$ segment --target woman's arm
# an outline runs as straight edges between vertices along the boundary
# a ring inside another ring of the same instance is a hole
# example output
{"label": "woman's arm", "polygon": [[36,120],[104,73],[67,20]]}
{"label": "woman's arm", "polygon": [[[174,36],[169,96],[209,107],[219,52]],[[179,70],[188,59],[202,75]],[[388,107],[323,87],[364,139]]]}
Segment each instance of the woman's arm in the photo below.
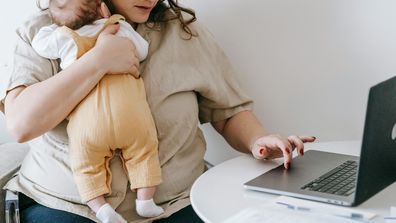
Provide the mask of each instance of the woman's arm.
{"label": "woman's arm", "polygon": [[269,159],[281,157],[283,156],[285,168],[289,169],[292,158],[292,152],[296,147],[299,154],[303,155],[304,151],[304,147],[303,143],[308,142],[313,142],[316,137],[299,136],[301,137],[294,136],[290,136],[286,139],[281,138],[279,135],[267,135],[263,127],[251,111],[244,111],[236,114],[230,118],[222,121],[211,123],[218,133],[219,132],[232,147],[241,152],[246,153],[252,153],[256,159]]}
{"label": "woman's arm", "polygon": [[262,136],[267,135],[263,127],[251,111],[244,111],[240,112],[228,119],[217,122],[211,122],[212,126],[219,132],[232,147],[237,150],[244,153],[251,153],[251,147],[256,139],[260,138]]}
{"label": "woman's arm", "polygon": [[119,25],[114,25],[107,28],[100,36],[95,47],[80,58],[67,68],[56,75],[46,80],[27,87],[22,86],[15,88],[8,92],[5,102],[5,114],[7,126],[18,142],[24,142],[34,138],[44,133],[53,128],[62,121],[93,88],[106,73],[134,73],[138,72],[139,61],[133,56],[135,50],[133,44],[125,38],[119,37],[112,35],[118,31]]}
{"label": "woman's arm", "polygon": [[69,67],[51,78],[28,87],[21,86],[14,89],[9,92],[5,100],[5,114],[8,129],[14,136],[18,142],[24,142],[40,135],[54,127],[63,120],[82,99],[98,82],[104,74],[103,71],[93,66],[92,67],[95,56],[91,55],[84,56]]}

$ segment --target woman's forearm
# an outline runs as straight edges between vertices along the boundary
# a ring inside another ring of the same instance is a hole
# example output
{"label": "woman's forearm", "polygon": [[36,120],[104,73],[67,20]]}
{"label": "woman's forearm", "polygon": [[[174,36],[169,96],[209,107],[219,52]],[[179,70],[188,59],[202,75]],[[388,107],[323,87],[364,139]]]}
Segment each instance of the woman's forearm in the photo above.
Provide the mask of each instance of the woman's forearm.
{"label": "woman's forearm", "polygon": [[12,90],[8,93],[5,103],[5,112],[7,125],[9,130],[14,136],[18,142],[25,142],[38,136],[53,128],[67,117],[67,116],[76,106],[93,88],[103,76],[105,72],[101,68],[97,60],[92,49],[82,57],[67,68],[54,76],[44,81],[37,83],[25,88],[23,87]]}
{"label": "woman's forearm", "polygon": [[212,123],[213,127],[218,131],[233,148],[241,152],[246,153],[250,153],[251,146],[255,140],[265,135],[265,131],[263,127],[251,111],[243,111],[245,112],[240,112],[230,118],[229,119],[214,123]]}

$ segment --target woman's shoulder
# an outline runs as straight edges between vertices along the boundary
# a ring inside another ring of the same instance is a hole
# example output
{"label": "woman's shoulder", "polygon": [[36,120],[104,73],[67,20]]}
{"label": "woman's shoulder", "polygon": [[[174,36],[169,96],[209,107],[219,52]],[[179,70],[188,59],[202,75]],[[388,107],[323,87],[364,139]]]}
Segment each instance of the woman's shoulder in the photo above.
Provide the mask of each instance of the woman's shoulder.
{"label": "woman's shoulder", "polygon": [[[167,24],[167,30],[172,30],[170,31],[172,34],[172,38],[176,38],[176,36],[178,36],[180,40],[188,45],[193,45],[201,47],[206,48],[211,52],[218,48],[217,45],[217,41],[209,29],[202,23],[197,19],[197,20],[189,24],[188,27],[192,34],[192,35],[186,32],[186,31],[181,25],[179,20],[176,19],[171,21]],[[183,41],[183,40],[187,40],[188,41]]]}
{"label": "woman's shoulder", "polygon": [[52,24],[52,20],[48,10],[44,10],[36,13],[32,15],[24,22],[18,27],[16,31],[18,36],[19,36],[24,40],[27,42],[31,43],[33,38],[38,32],[42,27]]}
{"label": "woman's shoulder", "polygon": [[[192,32],[196,34],[202,33],[207,34],[205,33],[209,32],[207,28],[202,24],[201,24],[199,20],[198,19],[188,25]],[[180,20],[176,18],[171,20],[169,20],[166,24],[166,28],[164,29],[170,29],[174,31],[180,32],[184,32],[180,21],[178,21]],[[188,13],[183,13],[183,17],[188,20],[190,15],[186,14]],[[200,35],[195,35],[198,36]]]}
{"label": "woman's shoulder", "polygon": [[[205,54],[216,52],[219,48],[215,39],[209,30],[205,26],[198,21],[195,21],[188,25],[189,28],[193,35],[190,35],[182,26],[180,21],[176,18],[162,23],[156,24],[147,24],[144,26],[138,26],[138,31],[150,44],[150,51],[158,53],[159,52],[164,52],[168,54],[171,52],[186,53],[186,54],[191,53],[193,49],[198,57],[198,52],[203,57],[208,56]],[[176,51],[170,49],[176,49],[174,48],[180,49]],[[202,50],[195,51],[195,49],[200,49]]]}
{"label": "woman's shoulder", "polygon": [[187,32],[183,27],[178,19],[173,19],[157,25],[153,25],[147,24],[144,32],[138,32],[144,36],[147,32],[153,41],[155,39],[163,43],[168,41],[177,42],[179,46],[200,44],[210,42],[216,42],[208,28],[203,24],[198,21],[194,21],[188,25],[188,28],[191,32],[191,34]]}

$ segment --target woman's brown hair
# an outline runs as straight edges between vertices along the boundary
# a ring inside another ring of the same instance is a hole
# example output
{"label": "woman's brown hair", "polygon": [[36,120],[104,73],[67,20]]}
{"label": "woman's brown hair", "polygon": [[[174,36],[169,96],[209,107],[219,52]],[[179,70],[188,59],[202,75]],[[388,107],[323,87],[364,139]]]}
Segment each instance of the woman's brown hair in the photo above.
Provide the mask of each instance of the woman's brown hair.
{"label": "woman's brown hair", "polygon": [[[160,0],[159,2],[153,10],[153,11],[150,16],[149,21],[151,21],[155,23],[158,22],[163,22],[175,19],[179,20],[183,30],[189,35],[189,39],[190,38],[197,35],[190,29],[188,25],[196,21],[196,17],[195,12],[191,9],[183,7],[178,4],[178,0],[167,0],[168,4],[167,6],[164,2],[164,0]],[[167,17],[165,12],[170,9],[174,12],[174,16]],[[183,16],[182,12],[189,14],[190,18],[186,19]]]}

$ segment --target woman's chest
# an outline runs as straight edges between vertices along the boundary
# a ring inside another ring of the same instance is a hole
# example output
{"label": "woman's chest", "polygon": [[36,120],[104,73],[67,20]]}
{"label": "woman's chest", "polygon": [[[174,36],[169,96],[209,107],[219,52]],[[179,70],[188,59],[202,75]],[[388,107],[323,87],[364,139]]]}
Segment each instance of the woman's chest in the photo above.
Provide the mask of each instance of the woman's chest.
{"label": "woman's chest", "polygon": [[174,134],[178,131],[186,131],[196,129],[199,123],[198,114],[199,112],[197,96],[197,90],[200,84],[199,75],[187,71],[181,67],[176,67],[168,66],[162,69],[147,68],[142,76],[145,84],[147,98],[158,132],[158,137],[161,139],[164,135]]}

